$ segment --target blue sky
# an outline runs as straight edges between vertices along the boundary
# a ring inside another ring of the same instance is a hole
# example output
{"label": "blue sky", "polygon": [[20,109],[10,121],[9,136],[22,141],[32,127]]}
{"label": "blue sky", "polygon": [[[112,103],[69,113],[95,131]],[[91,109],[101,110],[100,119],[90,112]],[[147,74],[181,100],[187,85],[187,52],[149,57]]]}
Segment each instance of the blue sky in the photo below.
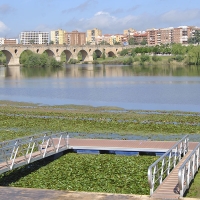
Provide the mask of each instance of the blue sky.
{"label": "blue sky", "polygon": [[49,31],[59,29],[59,28],[70,32],[76,30],[86,32],[87,29],[98,28],[102,30],[103,34],[112,33],[110,34],[123,33],[124,29],[132,28],[138,30],[145,30],[149,28],[156,28],[175,27],[185,25],[189,25],[200,26],[200,0],[0,0],[0,37],[13,38],[17,38],[20,32],[25,31]]}

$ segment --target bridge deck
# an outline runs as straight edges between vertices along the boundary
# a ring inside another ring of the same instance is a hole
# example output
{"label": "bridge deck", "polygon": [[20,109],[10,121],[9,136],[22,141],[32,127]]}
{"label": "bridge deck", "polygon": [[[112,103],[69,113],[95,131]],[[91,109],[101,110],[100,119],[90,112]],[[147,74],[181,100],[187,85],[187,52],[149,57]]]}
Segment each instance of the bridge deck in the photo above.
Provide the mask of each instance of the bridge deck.
{"label": "bridge deck", "polygon": [[[171,148],[178,141],[159,141],[139,140],[119,140],[99,139],[83,139],[69,138],[69,144],[70,148],[76,149],[80,148],[85,149],[107,150],[119,150],[136,151],[155,152],[165,152]],[[193,150],[199,142],[189,142],[189,150]]]}
{"label": "bridge deck", "polygon": [[180,196],[180,194],[178,186],[178,172],[180,167],[190,154],[191,153],[191,149],[181,160],[177,165],[166,178],[162,183],[155,191],[151,197],[154,198],[163,199],[161,198],[165,197],[165,199],[178,199]]}

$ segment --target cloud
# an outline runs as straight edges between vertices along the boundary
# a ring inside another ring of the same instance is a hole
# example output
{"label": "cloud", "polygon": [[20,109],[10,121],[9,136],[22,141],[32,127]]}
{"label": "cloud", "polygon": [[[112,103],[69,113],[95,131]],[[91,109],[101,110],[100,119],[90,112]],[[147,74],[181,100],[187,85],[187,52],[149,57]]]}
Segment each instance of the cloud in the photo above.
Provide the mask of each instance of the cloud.
{"label": "cloud", "polygon": [[199,20],[200,16],[200,9],[192,9],[190,10],[183,10],[185,11],[177,10],[172,10],[163,14],[161,17],[161,21],[168,23],[178,23],[189,22],[193,20]]}
{"label": "cloud", "polygon": [[1,21],[0,22],[0,33],[4,33],[9,30],[7,26]]}
{"label": "cloud", "polygon": [[88,9],[92,4],[96,4],[97,3],[96,0],[87,0],[83,3],[78,5],[78,6],[64,10],[61,12],[64,14],[70,12],[76,12],[77,11],[82,12]]}
{"label": "cloud", "polygon": [[96,28],[97,28],[103,31],[103,34],[108,33],[113,33],[111,34],[118,33],[123,33],[123,30],[130,28],[133,28],[137,30],[145,30],[142,28],[147,28],[153,21],[150,16],[143,16],[145,15],[139,16],[130,15],[123,17],[119,18],[110,14],[109,12],[99,11],[92,18],[86,19],[83,18],[80,20],[74,18],[66,22],[65,26],[69,29],[69,27],[73,28],[73,29],[85,31],[89,29]]}
{"label": "cloud", "polygon": [[156,14],[144,13],[137,15],[132,14],[121,17],[119,15],[108,12],[100,11],[95,14],[90,18],[82,18],[80,19],[74,18],[66,22],[65,25],[66,29],[69,31],[74,30],[78,30],[85,31],[89,29],[97,28],[101,30],[103,34],[110,33],[112,34],[123,33],[123,30],[130,28],[140,31],[145,31],[146,29],[157,28],[166,28],[171,26],[176,27],[184,25],[191,25],[200,26],[200,9],[196,9],[190,10],[189,9],[184,11],[178,10],[179,11],[174,10],[161,14]]}
{"label": "cloud", "polygon": [[10,6],[6,4],[2,4],[1,6],[0,4],[0,14],[6,14],[12,12],[14,9]]}

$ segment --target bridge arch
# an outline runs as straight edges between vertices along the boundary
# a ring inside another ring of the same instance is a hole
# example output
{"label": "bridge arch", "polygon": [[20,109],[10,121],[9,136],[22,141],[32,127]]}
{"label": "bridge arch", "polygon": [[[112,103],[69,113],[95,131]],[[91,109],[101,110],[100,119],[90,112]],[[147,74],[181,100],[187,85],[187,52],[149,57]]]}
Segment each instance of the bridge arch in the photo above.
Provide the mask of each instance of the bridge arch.
{"label": "bridge arch", "polygon": [[98,49],[97,48],[94,52],[96,53],[98,59],[99,58],[102,56],[102,52]]}
{"label": "bridge arch", "polygon": [[[80,61],[88,60],[88,55],[87,51],[82,49],[82,51],[81,49],[78,53],[78,59],[82,60]],[[79,54],[81,57],[82,58],[79,58]]]}
{"label": "bridge arch", "polygon": [[[13,55],[10,51],[6,50],[1,50],[5,56],[6,58],[6,65],[14,63],[15,60],[14,59]],[[16,53],[17,53],[17,52],[16,51]]]}
{"label": "bridge arch", "polygon": [[61,55],[64,53],[65,54],[66,62],[67,62],[72,58],[72,54],[71,51],[67,50],[64,50]]}
{"label": "bridge arch", "polygon": [[49,57],[55,57],[55,53],[51,50],[50,49],[46,49],[46,51],[45,49],[43,53],[45,53],[46,52]]}
{"label": "bridge arch", "polygon": [[116,57],[116,55],[113,51],[109,51],[108,53],[108,57]]}

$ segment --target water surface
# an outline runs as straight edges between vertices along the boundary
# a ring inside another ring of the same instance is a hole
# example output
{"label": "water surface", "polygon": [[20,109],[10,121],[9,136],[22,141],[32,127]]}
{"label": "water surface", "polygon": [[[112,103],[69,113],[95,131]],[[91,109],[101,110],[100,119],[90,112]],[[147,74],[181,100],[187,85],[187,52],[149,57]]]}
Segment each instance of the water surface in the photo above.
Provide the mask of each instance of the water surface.
{"label": "water surface", "polygon": [[58,105],[71,104],[97,106],[113,106],[126,109],[143,110],[175,110],[193,112],[200,112],[200,71],[198,67],[176,67],[134,66],[114,66],[92,65],[68,65],[60,69],[44,68],[35,68],[29,69],[15,66],[11,67],[0,67],[0,100],[6,100],[35,103],[43,105]]}

